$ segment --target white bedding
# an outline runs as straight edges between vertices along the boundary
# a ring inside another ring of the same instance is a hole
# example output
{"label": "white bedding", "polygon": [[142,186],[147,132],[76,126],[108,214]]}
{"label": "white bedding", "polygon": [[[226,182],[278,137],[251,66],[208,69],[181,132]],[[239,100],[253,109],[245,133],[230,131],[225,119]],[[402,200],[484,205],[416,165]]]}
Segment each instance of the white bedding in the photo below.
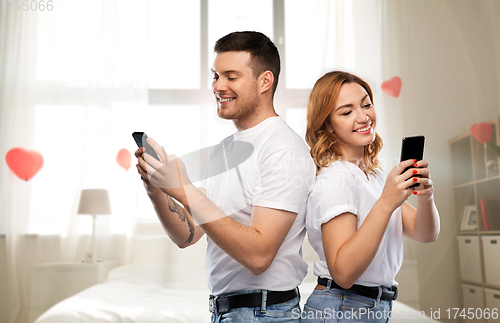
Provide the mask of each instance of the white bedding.
{"label": "white bedding", "polygon": [[[208,291],[204,277],[199,275],[198,271],[164,265],[160,266],[129,265],[116,268],[110,272],[105,283],[96,285],[74,296],[59,303],[41,316],[35,323],[69,323],[132,322],[168,322],[197,323],[210,322],[210,314],[208,310]],[[393,323],[403,322],[438,322],[427,318],[418,319],[416,316],[418,312],[402,303],[395,301],[393,308]],[[315,285],[314,283],[308,283],[300,286],[302,298],[302,307]],[[173,276],[179,277],[184,276],[181,283],[172,283],[169,278]],[[403,320],[400,316],[409,317],[410,314],[413,318]]]}
{"label": "white bedding", "polygon": [[176,322],[211,322],[207,304],[208,294],[206,290],[195,290],[167,289],[155,284],[144,282],[111,281],[106,283],[97,285],[61,302],[42,315],[36,322],[40,323],[103,322]]}
{"label": "white bedding", "polygon": [[208,310],[208,297],[209,293],[205,280],[185,272],[186,277],[192,276],[184,283],[169,283],[169,276],[179,268],[168,266],[143,266],[131,265],[119,267],[111,271],[105,283],[96,285],[77,294],[57,304],[41,316],[36,322],[43,323],[128,322],[156,322],[191,323],[210,322],[210,314]]}

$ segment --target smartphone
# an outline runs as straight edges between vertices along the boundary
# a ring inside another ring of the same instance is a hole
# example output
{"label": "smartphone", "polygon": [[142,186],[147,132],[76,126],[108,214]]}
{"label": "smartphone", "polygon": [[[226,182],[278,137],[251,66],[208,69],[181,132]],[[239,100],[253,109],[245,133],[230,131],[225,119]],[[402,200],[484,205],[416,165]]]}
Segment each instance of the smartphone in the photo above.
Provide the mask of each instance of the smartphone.
{"label": "smartphone", "polygon": [[[415,159],[418,161],[423,159],[425,137],[421,135],[420,136],[404,137],[402,140],[401,157],[400,161],[404,161],[410,159]],[[409,187],[410,189],[419,185],[419,184],[415,184]],[[402,173],[413,167],[411,166],[406,168]],[[414,175],[410,177],[414,177],[418,175]]]}
{"label": "smartphone", "polygon": [[143,147],[147,148],[145,152],[153,157],[157,160],[160,161],[159,157],[154,150],[147,142],[147,140],[148,136],[143,132],[134,132],[132,135],[138,147]]}

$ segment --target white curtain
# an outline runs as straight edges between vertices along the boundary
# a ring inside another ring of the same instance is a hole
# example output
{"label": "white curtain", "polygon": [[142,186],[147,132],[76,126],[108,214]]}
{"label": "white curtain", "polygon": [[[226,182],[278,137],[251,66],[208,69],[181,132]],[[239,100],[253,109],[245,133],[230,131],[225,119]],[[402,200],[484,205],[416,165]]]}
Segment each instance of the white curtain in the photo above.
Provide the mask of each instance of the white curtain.
{"label": "white curtain", "polygon": [[[406,9],[404,2],[387,0],[368,1],[358,0],[333,1],[327,0],[303,1],[299,0],[287,0],[285,4],[286,12],[286,79],[288,87],[294,89],[312,88],[316,80],[328,71],[343,70],[359,76],[370,84],[374,93],[374,102],[378,118],[377,131],[387,144],[379,157],[385,170],[392,168],[399,160],[391,160],[390,156],[397,155],[400,144],[391,138],[401,138],[400,115],[402,104],[400,98],[391,97],[381,91],[381,83],[395,76],[402,76],[401,55],[405,55],[404,13]],[[287,112],[289,123],[300,133],[305,133],[305,107],[309,93],[307,90],[302,97],[300,103],[290,102],[296,109],[291,113]],[[403,86],[408,87],[407,83]]]}
{"label": "white curtain", "polygon": [[401,18],[404,4],[398,1],[389,1],[385,0],[373,1],[351,0],[353,1],[321,1],[322,23],[318,32],[319,39],[324,39],[323,46],[319,52],[321,56],[321,68],[323,73],[333,70],[343,70],[359,76],[369,83],[374,93],[374,103],[377,114],[377,131],[386,144],[379,157],[384,169],[388,171],[397,164],[400,160],[391,160],[390,156],[397,156],[400,144],[391,140],[391,138],[401,138],[401,130],[397,127],[400,116],[388,116],[387,111],[397,111],[401,106],[401,100],[389,96],[381,90],[381,84],[394,76],[401,76],[402,69],[400,56],[404,47],[399,36],[403,25]]}
{"label": "white curtain", "polygon": [[[145,117],[138,114],[147,104],[146,62],[148,45],[147,1],[61,1],[54,2],[52,12],[7,10],[0,10],[0,151],[3,161],[0,165],[0,213],[2,217],[0,228],[6,234],[7,284],[1,291],[7,295],[8,322],[28,322],[32,267],[34,263],[54,261],[80,261],[89,246],[92,227],[91,217],[75,215],[81,190],[87,188],[106,188],[110,193],[112,216],[98,216],[96,242],[100,258],[127,262],[130,256],[129,239],[138,208],[137,191],[142,188],[135,171],[135,160],[131,157],[131,169],[126,170],[117,164],[116,157],[119,150],[125,148],[132,154],[135,149],[131,134]],[[16,147],[39,151],[44,159],[44,165],[37,175],[29,181],[19,180],[8,167],[4,157],[9,150]]]}

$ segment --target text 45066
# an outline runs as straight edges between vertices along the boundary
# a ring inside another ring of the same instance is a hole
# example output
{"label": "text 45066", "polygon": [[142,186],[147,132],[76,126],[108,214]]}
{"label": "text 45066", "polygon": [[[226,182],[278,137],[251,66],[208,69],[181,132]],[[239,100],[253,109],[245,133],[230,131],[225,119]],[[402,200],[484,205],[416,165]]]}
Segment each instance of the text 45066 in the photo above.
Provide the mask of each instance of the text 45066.
{"label": "text 45066", "polygon": [[53,0],[4,0],[1,2],[3,11],[15,11],[13,10],[22,11],[51,11],[54,9],[53,4]]}
{"label": "text 45066", "polygon": [[489,308],[482,309],[482,308],[450,308],[446,310],[448,315],[447,319],[456,319],[460,318],[473,320],[474,319],[482,319],[480,318],[488,319],[492,319],[496,320],[499,316],[498,308],[489,309]]}

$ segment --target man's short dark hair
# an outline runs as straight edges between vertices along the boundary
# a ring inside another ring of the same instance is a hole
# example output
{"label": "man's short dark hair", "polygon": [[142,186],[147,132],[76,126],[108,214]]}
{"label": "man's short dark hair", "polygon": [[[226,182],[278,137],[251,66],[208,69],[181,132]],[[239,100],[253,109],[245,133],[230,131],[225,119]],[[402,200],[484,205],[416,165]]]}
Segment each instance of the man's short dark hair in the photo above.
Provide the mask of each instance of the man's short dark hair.
{"label": "man's short dark hair", "polygon": [[250,53],[252,73],[256,79],[263,72],[268,70],[272,72],[274,77],[274,81],[272,89],[272,93],[274,96],[278,82],[280,70],[280,59],[278,51],[273,42],[266,36],[260,32],[250,31],[245,31],[241,32],[233,32],[219,39],[214,46],[214,50],[216,54],[232,51],[242,51]]}

